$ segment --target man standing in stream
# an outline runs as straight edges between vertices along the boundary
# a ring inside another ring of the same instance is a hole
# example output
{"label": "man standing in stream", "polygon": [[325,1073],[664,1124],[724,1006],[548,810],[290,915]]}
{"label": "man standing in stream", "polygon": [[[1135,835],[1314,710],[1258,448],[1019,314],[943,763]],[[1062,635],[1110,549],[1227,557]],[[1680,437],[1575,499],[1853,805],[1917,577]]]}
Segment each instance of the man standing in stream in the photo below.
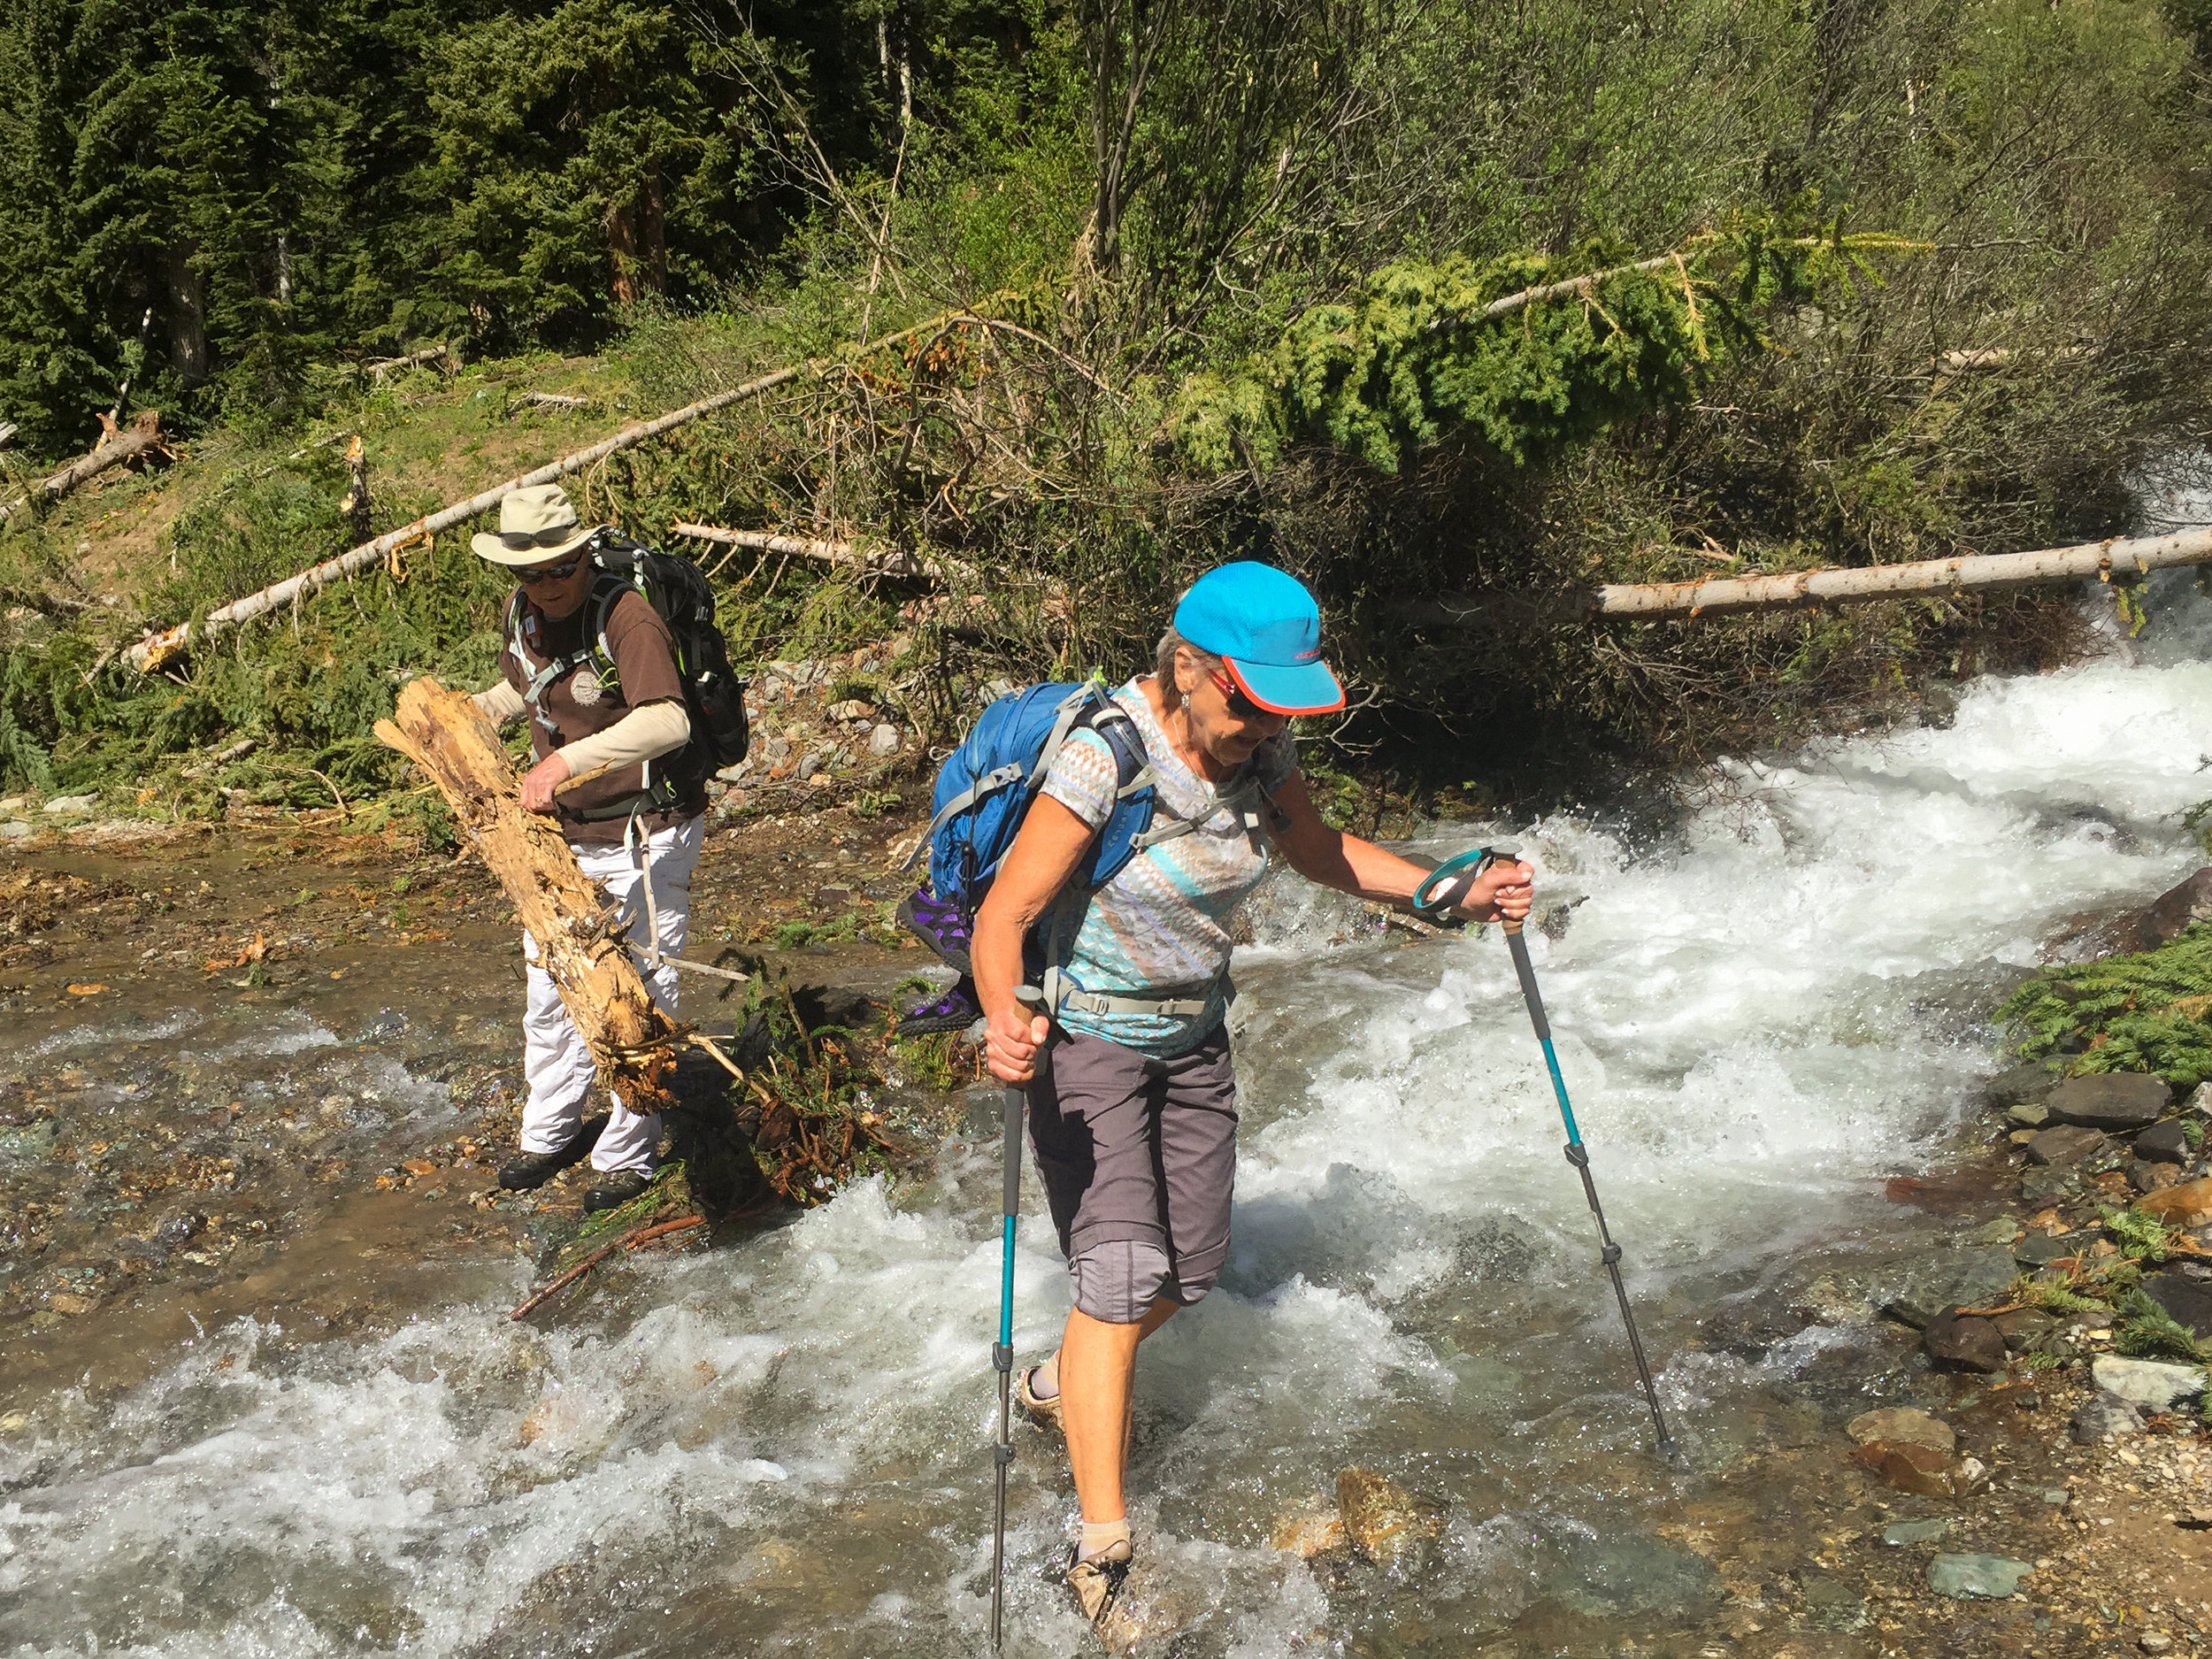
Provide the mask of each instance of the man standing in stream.
{"label": "man standing in stream", "polygon": [[[706,796],[694,769],[667,765],[689,742],[691,731],[670,628],[641,592],[595,564],[591,545],[600,528],[581,526],[564,489],[551,484],[514,490],[503,500],[497,534],[476,534],[471,546],[481,558],[512,569],[519,584],[505,607],[501,681],[475,697],[496,726],[527,715],[535,764],[520,782],[521,807],[557,819],[583,872],[618,903],[634,941],[672,957],[686,943],[690,880],[701,850]],[[587,1212],[620,1205],[650,1184],[662,1118],[631,1112],[618,1096],[597,1141],[587,1149],[580,1131],[595,1064],[526,931],[525,1072],[527,1088],[518,1155],[501,1166],[499,1184],[511,1190],[535,1189],[589,1151],[595,1177],[583,1197]],[[661,964],[644,976],[655,1001],[673,1017],[679,1002],[675,971]]]}

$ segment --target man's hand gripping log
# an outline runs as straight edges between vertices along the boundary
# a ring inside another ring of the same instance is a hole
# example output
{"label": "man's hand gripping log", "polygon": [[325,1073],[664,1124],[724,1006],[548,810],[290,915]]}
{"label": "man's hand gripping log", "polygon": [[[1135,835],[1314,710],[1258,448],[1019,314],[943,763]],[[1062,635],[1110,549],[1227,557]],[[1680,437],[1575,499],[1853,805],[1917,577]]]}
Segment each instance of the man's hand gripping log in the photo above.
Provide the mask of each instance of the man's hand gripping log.
{"label": "man's hand gripping log", "polygon": [[[1524,920],[1509,917],[1502,922],[1522,993],[1546,1063],[1567,1135],[1564,1156],[1578,1172],[1600,1237],[1601,1259],[1616,1294],[1635,1363],[1654,1422],[1659,1455],[1671,1460],[1678,1448],[1665,1425],[1649,1365],[1632,1316],[1620,1267],[1622,1249],[1611,1238],[1591,1173],[1588,1153],[1582,1141],[1554,1046],[1548,1020],[1523,932]],[[1416,907],[1428,904],[1453,881],[1471,871],[1477,877],[1506,855],[1479,848],[1446,861],[1425,877],[1412,898]]]}

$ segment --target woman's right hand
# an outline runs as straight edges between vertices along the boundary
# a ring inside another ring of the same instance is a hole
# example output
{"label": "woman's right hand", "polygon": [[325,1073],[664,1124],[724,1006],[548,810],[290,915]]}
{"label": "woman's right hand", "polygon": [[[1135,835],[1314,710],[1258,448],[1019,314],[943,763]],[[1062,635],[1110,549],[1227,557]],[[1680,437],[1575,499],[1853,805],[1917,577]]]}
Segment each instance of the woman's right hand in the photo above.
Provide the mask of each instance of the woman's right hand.
{"label": "woman's right hand", "polygon": [[1048,1038],[1049,1022],[1043,1015],[1028,1012],[1018,1002],[1010,1002],[989,1014],[987,1025],[986,1048],[987,1067],[995,1078],[1010,1086],[1026,1084],[1035,1076],[1035,1056]]}

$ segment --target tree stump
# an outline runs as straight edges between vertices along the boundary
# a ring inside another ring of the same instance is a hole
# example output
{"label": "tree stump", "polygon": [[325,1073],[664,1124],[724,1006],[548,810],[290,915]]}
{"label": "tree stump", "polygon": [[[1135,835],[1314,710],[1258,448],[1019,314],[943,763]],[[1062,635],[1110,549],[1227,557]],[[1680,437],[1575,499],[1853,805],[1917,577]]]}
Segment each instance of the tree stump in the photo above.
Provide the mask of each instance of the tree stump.
{"label": "tree stump", "polygon": [[555,818],[522,810],[517,780],[494,727],[467,693],[443,688],[433,677],[411,681],[399,692],[395,720],[376,722],[377,738],[412,760],[438,787],[465,833],[512,902],[569,1014],[595,1058],[600,1081],[639,1113],[660,1112],[674,1103],[670,1092],[683,1032],[655,1004],[633,959],[619,911],[581,872]]}

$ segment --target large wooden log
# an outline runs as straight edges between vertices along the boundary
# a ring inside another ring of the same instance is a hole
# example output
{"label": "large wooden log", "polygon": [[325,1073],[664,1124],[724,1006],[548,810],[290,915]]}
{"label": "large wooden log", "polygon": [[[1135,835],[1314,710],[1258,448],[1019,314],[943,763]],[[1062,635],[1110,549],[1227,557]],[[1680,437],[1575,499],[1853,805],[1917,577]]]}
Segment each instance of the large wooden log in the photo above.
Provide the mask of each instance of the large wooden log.
{"label": "large wooden log", "polygon": [[600,1080],[635,1111],[656,1112],[673,1104],[668,1089],[675,1070],[675,1048],[687,1035],[653,1002],[631,955],[624,926],[611,912],[602,891],[583,875],[555,819],[521,809],[517,781],[494,728],[469,695],[424,676],[401,688],[394,720],[376,722],[375,735],[414,762],[439,788],[462,830],[511,902],[597,1066]]}
{"label": "large wooden log", "polygon": [[1488,626],[1616,617],[1644,620],[1711,617],[1753,611],[1807,609],[1888,600],[1926,598],[2093,579],[2134,578],[2156,569],[2212,562],[2212,526],[2198,526],[2162,536],[2110,540],[2070,547],[1855,568],[1832,568],[1770,576],[1721,577],[1673,583],[1615,584],[1553,595],[1511,591],[1440,595],[1392,606],[1394,618],[1415,626],[1442,625]]}

